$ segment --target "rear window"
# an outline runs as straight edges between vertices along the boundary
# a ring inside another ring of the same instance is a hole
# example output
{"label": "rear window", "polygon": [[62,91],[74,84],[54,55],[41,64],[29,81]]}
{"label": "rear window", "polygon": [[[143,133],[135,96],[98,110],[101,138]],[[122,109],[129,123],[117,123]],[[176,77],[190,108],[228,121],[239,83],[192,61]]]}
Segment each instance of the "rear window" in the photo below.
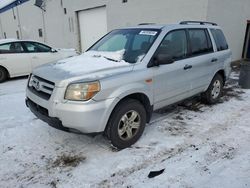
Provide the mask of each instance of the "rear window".
{"label": "rear window", "polygon": [[218,52],[219,51],[227,50],[228,49],[228,45],[226,41],[226,39],[223,33],[220,29],[211,29],[211,32],[215,41],[217,48]]}
{"label": "rear window", "polygon": [[200,55],[205,54],[211,52],[213,52],[212,44],[207,32],[205,29],[189,29],[189,33],[190,41],[191,45],[192,55]]}

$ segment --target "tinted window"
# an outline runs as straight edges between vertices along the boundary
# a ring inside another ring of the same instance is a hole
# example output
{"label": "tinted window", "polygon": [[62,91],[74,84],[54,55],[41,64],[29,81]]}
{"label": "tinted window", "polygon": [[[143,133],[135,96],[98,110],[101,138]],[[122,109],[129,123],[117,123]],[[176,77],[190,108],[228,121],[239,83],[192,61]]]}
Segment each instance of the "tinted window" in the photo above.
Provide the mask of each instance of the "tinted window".
{"label": "tinted window", "polygon": [[22,43],[10,43],[6,44],[0,45],[0,52],[1,54],[8,53],[20,53],[24,52],[24,50],[21,44]]}
{"label": "tinted window", "polygon": [[190,29],[189,32],[191,46],[192,54],[195,55],[199,55],[211,52],[213,52],[212,44],[210,39],[208,35],[206,30],[202,29]]}
{"label": "tinted window", "polygon": [[51,50],[51,48],[45,45],[39,43],[33,42],[24,42],[24,44],[28,52],[38,53],[45,52],[50,52]]}
{"label": "tinted window", "polygon": [[187,55],[187,41],[186,32],[183,30],[176,30],[178,31],[173,31],[167,34],[165,38],[164,38],[157,51],[157,54],[160,55],[166,55],[175,60],[177,60],[185,58]]}
{"label": "tinted window", "polygon": [[220,51],[228,49],[228,45],[226,41],[225,37],[222,31],[218,29],[211,29],[211,32],[215,41],[217,48],[218,51]]}

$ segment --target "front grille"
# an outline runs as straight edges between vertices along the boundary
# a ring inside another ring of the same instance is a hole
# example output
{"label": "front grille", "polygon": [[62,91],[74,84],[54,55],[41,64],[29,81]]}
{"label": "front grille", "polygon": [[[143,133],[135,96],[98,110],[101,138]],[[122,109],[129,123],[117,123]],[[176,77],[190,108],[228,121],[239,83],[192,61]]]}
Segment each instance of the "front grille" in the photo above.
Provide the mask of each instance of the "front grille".
{"label": "front grille", "polygon": [[55,84],[52,82],[37,76],[33,75],[30,78],[28,86],[29,90],[36,95],[46,100],[49,100],[52,94],[55,87]]}

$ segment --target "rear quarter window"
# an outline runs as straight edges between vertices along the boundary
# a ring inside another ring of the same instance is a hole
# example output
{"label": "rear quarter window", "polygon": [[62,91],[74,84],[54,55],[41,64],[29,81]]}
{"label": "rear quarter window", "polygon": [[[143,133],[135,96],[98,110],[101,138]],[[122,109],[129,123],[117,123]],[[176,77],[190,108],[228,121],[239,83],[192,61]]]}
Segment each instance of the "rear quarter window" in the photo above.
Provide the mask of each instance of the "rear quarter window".
{"label": "rear quarter window", "polygon": [[223,33],[220,29],[211,29],[211,32],[214,39],[217,47],[217,51],[221,51],[226,50],[228,49],[228,45],[225,37]]}

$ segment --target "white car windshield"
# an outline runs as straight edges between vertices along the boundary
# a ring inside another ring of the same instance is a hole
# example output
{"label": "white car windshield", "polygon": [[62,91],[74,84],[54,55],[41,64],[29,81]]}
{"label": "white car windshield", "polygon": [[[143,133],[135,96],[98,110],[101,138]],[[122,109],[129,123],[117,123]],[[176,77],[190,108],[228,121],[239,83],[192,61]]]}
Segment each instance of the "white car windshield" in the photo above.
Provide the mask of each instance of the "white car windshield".
{"label": "white car windshield", "polygon": [[[102,54],[106,52],[106,54],[113,52],[123,52],[121,60],[123,60],[130,63],[135,63],[143,57],[148,51],[152,45],[159,34],[160,30],[156,29],[123,29],[119,30],[115,30],[106,35],[89,49],[88,52],[97,52],[102,53]],[[111,59],[117,61],[117,59],[112,59],[112,57],[108,57]],[[109,55],[106,55],[106,59],[107,57]]]}

